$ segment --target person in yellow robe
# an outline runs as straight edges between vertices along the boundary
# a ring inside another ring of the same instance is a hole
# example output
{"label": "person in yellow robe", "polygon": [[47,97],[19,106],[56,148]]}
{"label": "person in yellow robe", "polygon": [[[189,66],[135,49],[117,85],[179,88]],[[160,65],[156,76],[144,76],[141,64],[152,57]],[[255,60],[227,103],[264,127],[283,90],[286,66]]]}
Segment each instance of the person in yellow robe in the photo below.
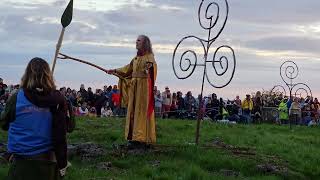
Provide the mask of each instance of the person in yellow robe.
{"label": "person in yellow robe", "polygon": [[121,68],[109,70],[107,70],[107,73],[112,74],[119,77],[119,85],[121,101],[121,107],[127,107],[127,112],[125,130],[125,137],[129,142],[129,144],[154,144],[156,141],[156,129],[154,109],[154,91],[153,91],[157,73],[157,65],[154,56],[150,39],[146,35],[141,35],[137,38],[136,43],[137,55],[133,58],[129,64]]}

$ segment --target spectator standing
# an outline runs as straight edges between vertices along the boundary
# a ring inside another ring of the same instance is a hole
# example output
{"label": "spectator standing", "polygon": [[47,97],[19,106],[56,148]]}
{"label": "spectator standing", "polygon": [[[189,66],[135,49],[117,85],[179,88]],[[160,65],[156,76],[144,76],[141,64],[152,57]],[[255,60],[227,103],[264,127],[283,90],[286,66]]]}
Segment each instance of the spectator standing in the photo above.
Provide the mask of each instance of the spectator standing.
{"label": "spectator standing", "polygon": [[210,111],[211,113],[209,114],[211,118],[211,119],[216,120],[217,120],[218,116],[220,112],[220,103],[218,99],[216,94],[214,93],[212,93],[211,107],[211,111]]}
{"label": "spectator standing", "polygon": [[5,91],[7,87],[7,85],[3,83],[3,79],[1,77],[0,80],[0,97],[5,94]]}
{"label": "spectator standing", "polygon": [[94,94],[91,87],[89,87],[87,93],[87,99],[86,100],[88,104],[90,107],[94,106]]}
{"label": "spectator standing", "polygon": [[196,101],[194,97],[192,95],[191,91],[188,91],[185,97],[185,101],[184,99],[185,104],[185,108],[189,113],[193,112],[195,107]]}
{"label": "spectator standing", "polygon": [[178,111],[181,111],[185,109],[185,104],[183,96],[182,98],[183,95],[181,91],[178,91],[177,94],[177,101]]}
{"label": "spectator standing", "polygon": [[161,117],[162,113],[161,114],[162,110],[161,110],[162,108],[162,104],[163,98],[162,100],[161,94],[159,90],[157,90],[155,94],[155,113],[156,117]]}
{"label": "spectator standing", "polygon": [[289,119],[288,115],[287,100],[285,99],[283,99],[279,105],[278,109],[279,113],[279,120],[281,124],[288,124],[288,119]]}
{"label": "spectator standing", "polygon": [[317,123],[319,119],[319,112],[320,104],[317,98],[315,98],[311,105],[311,108],[313,116],[313,120]]}
{"label": "spectator standing", "polygon": [[165,90],[162,94],[163,102],[162,100],[163,107],[162,105],[163,118],[168,118],[172,102],[172,97],[169,87],[167,87],[166,85]]}
{"label": "spectator standing", "polygon": [[5,101],[4,100],[0,100],[0,115],[3,110],[4,112],[5,105]]}
{"label": "spectator standing", "polygon": [[6,105],[5,112],[1,114],[0,121],[3,125],[3,129],[8,131],[8,151],[11,155],[11,163],[7,179],[45,179],[56,180],[65,175],[65,171],[68,166],[67,159],[67,144],[66,140],[67,126],[67,115],[65,98],[56,89],[50,68],[47,62],[40,58],[33,58],[28,64],[24,74],[21,80],[21,88],[11,96]]}
{"label": "spectator standing", "polygon": [[241,100],[239,96],[240,95],[237,95],[234,101],[236,105],[238,105],[240,108],[242,104],[241,101]]}
{"label": "spectator standing", "polygon": [[83,101],[87,102],[88,98],[88,93],[85,89],[85,88],[84,84],[81,84],[80,86],[80,90],[79,91],[81,95],[81,97],[83,100]]}
{"label": "spectator standing", "polygon": [[256,95],[253,102],[253,117],[255,122],[259,122],[259,124],[262,120],[262,108],[263,104],[262,100],[261,93],[260,91],[257,91]]}
{"label": "spectator standing", "polygon": [[298,124],[299,120],[300,122],[301,116],[301,110],[299,100],[298,98],[294,98],[294,100],[291,105],[289,111],[289,120],[292,121],[290,122],[295,121],[295,124]]}
{"label": "spectator standing", "polygon": [[177,115],[177,112],[176,112],[178,108],[177,107],[177,95],[176,93],[172,93],[172,104],[171,102],[169,117],[175,117],[176,119]]}
{"label": "spectator standing", "polygon": [[248,94],[247,94],[245,99],[243,100],[242,105],[242,111],[243,115],[246,119],[246,123],[251,123],[251,115],[253,108],[253,102],[250,95]]}
{"label": "spectator standing", "polygon": [[120,92],[117,86],[118,85],[114,85],[112,91],[111,100],[112,98],[113,111],[113,115],[118,116],[120,115]]}
{"label": "spectator standing", "polygon": [[94,95],[94,105],[97,113],[97,117],[101,117],[102,112],[101,111],[102,107],[104,106],[106,101],[107,101],[107,99],[103,94],[102,90],[98,89],[97,89],[95,94]]}

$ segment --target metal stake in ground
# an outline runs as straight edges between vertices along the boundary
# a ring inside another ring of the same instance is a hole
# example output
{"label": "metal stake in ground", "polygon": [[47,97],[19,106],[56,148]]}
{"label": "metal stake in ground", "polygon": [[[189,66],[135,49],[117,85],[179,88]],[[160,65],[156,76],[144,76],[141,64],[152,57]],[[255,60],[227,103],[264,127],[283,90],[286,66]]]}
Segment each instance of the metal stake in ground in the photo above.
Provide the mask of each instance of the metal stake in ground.
{"label": "metal stake in ground", "polygon": [[[236,59],[234,51],[230,46],[224,45],[217,46],[214,52],[209,51],[212,45],[220,35],[224,28],[228,19],[229,7],[227,0],[202,0],[198,10],[198,19],[201,27],[208,32],[208,38],[203,39],[193,35],[187,36],[181,39],[174,50],[172,64],[175,75],[178,79],[188,79],[194,72],[196,67],[200,66],[204,67],[202,74],[201,94],[200,94],[197,124],[195,143],[198,145],[200,132],[200,123],[203,118],[202,105],[203,107],[203,94],[205,79],[213,88],[222,88],[227,86],[231,81],[234,75],[236,66]],[[198,56],[202,56],[203,62],[198,62]],[[200,44],[200,47],[195,46]]]}
{"label": "metal stake in ground", "polygon": [[70,0],[70,1],[67,6],[61,18],[61,22],[62,28],[56,47],[55,55],[53,61],[52,70],[52,74],[54,73],[56,62],[58,56],[62,43],[64,35],[65,29],[71,22],[72,21],[73,9],[73,0]]}

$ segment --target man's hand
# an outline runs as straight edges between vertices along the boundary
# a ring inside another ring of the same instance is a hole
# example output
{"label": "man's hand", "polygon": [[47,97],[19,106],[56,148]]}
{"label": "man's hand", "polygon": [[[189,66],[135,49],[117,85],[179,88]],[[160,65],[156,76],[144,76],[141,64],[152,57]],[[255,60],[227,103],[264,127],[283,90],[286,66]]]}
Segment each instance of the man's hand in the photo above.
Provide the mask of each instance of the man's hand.
{"label": "man's hand", "polygon": [[67,174],[66,173],[67,168],[72,166],[70,162],[68,160],[67,165],[65,168],[61,169],[60,170],[60,176],[63,177]]}

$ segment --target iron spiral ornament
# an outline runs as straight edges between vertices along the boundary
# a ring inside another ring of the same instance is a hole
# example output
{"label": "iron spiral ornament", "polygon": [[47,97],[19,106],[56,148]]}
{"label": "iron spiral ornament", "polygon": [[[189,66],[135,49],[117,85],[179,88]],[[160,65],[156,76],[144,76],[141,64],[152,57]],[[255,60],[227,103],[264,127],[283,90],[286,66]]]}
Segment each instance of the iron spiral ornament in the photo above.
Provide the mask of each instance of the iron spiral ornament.
{"label": "iron spiral ornament", "polygon": [[276,85],[272,88],[271,92],[276,93],[280,92],[281,95],[282,93],[285,97],[287,94],[287,92],[284,86],[280,85]]}
{"label": "iron spiral ornament", "polygon": [[280,67],[280,75],[284,83],[285,83],[289,90],[290,94],[290,99],[294,94],[294,97],[308,97],[308,96],[312,97],[312,93],[311,89],[307,84],[303,83],[296,83],[292,82],[299,76],[299,68],[295,62],[291,61],[285,61]]}
{"label": "iron spiral ornament", "polygon": [[[211,53],[211,47],[220,35],[225,27],[228,18],[229,8],[227,0],[219,0],[220,4],[212,0],[202,0],[198,10],[198,18],[201,29],[202,28],[209,33],[207,39],[201,38],[193,35],[187,36],[181,39],[176,46],[173,54],[172,65],[175,76],[179,79],[187,79],[193,74],[197,66],[201,66],[204,67],[203,73],[204,77],[208,81],[210,85],[216,88],[222,88],[230,84],[235,72],[236,66],[236,59],[234,49],[226,44],[218,47]],[[219,83],[213,82],[218,78],[222,78],[225,77],[224,82]],[[221,5],[226,10],[225,14],[221,15]],[[210,13],[215,10],[216,14]],[[186,45],[191,43],[192,47]],[[210,70],[213,70],[211,74],[209,74]]]}
{"label": "iron spiral ornament", "polygon": [[[214,88],[223,88],[229,85],[235,73],[236,65],[236,57],[233,48],[227,45],[218,46],[214,48],[212,47],[225,28],[229,13],[229,5],[227,0],[201,0],[198,10],[198,20],[201,28],[208,33],[208,38],[201,38],[197,36],[191,35],[182,38],[175,47],[173,54],[172,65],[175,76],[179,79],[188,79],[195,71],[197,66],[203,67],[200,101],[200,107],[202,107],[202,99],[205,80]],[[202,118],[199,107],[196,138],[196,144],[198,144],[199,136],[199,131],[200,121]]]}

